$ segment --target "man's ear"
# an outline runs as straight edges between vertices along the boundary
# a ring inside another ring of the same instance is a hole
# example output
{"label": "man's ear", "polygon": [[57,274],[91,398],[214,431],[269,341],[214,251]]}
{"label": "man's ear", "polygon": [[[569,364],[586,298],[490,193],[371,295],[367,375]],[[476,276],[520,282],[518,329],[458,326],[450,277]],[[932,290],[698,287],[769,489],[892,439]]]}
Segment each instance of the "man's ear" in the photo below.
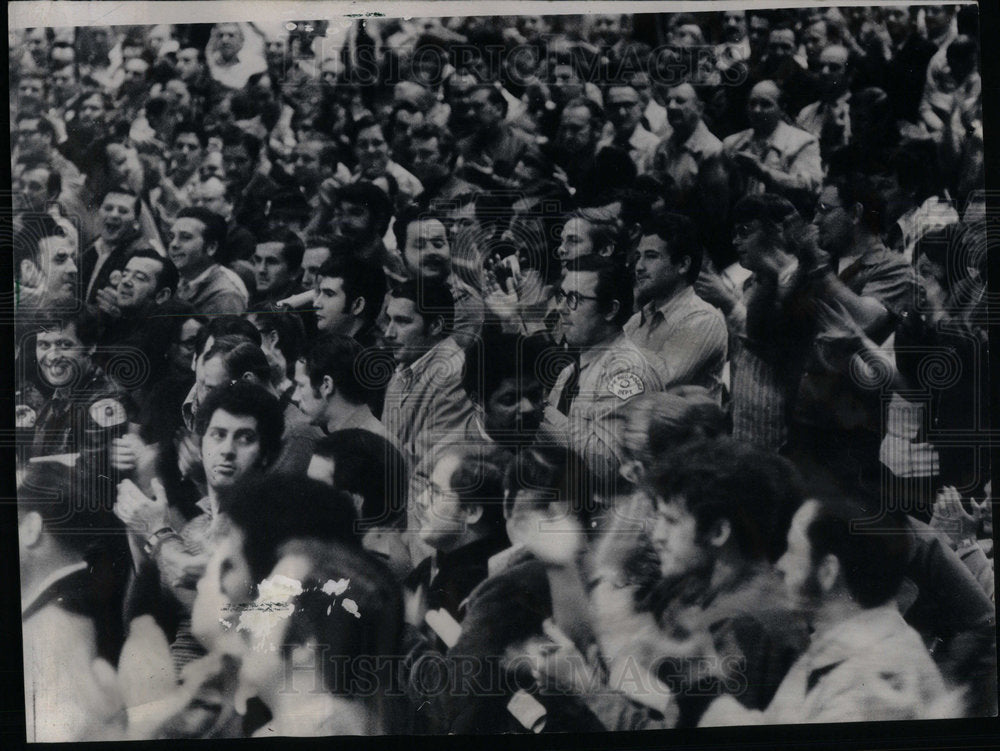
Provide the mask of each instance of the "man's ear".
{"label": "man's ear", "polygon": [[839,559],[835,556],[831,554],[826,554],[816,567],[817,577],[821,590],[825,593],[828,593],[834,589],[840,577],[840,571],[841,565]]}
{"label": "man's ear", "polygon": [[211,245],[207,245],[205,249],[208,256],[214,259],[215,255],[219,248],[218,243],[212,243]]}
{"label": "man's ear", "polygon": [[272,349],[277,347],[279,339],[279,334],[277,330],[271,330],[273,331],[266,332],[264,336],[268,344]]}
{"label": "man's ear", "polygon": [[472,526],[478,523],[482,518],[485,510],[481,504],[473,504],[465,507],[465,521],[467,526]]}
{"label": "man's ear", "polygon": [[444,319],[440,316],[434,316],[431,320],[427,330],[430,335],[436,337],[444,333]]}
{"label": "man's ear", "polygon": [[616,318],[618,314],[621,307],[621,303],[617,300],[613,300],[612,303],[611,310],[603,316],[606,321],[610,322]]}
{"label": "man's ear", "polygon": [[676,267],[678,271],[681,275],[686,276],[692,265],[692,260],[691,256],[683,256],[681,262]]}
{"label": "man's ear", "polygon": [[161,305],[169,300],[173,295],[172,291],[169,288],[165,287],[155,293],[154,298],[154,302]]}
{"label": "man's ear", "polygon": [[18,525],[18,532],[19,538],[25,547],[34,547],[38,545],[41,539],[43,527],[43,521],[41,515],[35,511],[30,511],[23,516]]}
{"label": "man's ear", "polygon": [[864,213],[864,206],[860,203],[855,203],[852,213],[852,218],[854,222],[860,224]]}
{"label": "man's ear", "polygon": [[366,300],[363,296],[359,296],[351,303],[350,310],[350,314],[354,317],[360,317],[366,306]]}
{"label": "man's ear", "polygon": [[336,390],[335,385],[332,379],[329,375],[325,375],[320,385],[320,393],[323,397],[328,399]]}
{"label": "man's ear", "polygon": [[716,521],[713,525],[708,538],[709,544],[716,548],[721,548],[731,539],[732,531],[731,521],[723,518]]}
{"label": "man's ear", "polygon": [[19,269],[21,278],[31,278],[36,275],[41,275],[41,270],[35,262],[27,258],[21,260]]}

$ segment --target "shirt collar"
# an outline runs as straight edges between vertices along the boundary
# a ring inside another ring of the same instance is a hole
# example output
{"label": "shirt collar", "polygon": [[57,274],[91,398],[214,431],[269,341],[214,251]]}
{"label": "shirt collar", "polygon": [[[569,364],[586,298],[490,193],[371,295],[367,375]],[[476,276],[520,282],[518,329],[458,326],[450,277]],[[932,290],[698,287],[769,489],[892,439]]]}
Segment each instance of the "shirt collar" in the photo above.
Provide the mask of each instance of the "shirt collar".
{"label": "shirt collar", "polygon": [[207,281],[209,277],[215,270],[217,264],[214,263],[209,265],[206,269],[194,278],[190,280],[182,280],[182,283],[189,289],[195,289],[204,285]]}
{"label": "shirt collar", "polygon": [[816,637],[810,649],[811,654],[810,665],[814,669],[837,663],[867,650],[872,646],[906,627],[894,600],[884,605],[863,610],[850,618],[830,628]]}
{"label": "shirt collar", "polygon": [[27,612],[50,587],[57,582],[77,572],[88,568],[88,565],[84,560],[76,563],[61,567],[51,573],[37,585],[33,587],[27,596],[22,599],[22,614]]}
{"label": "shirt collar", "polygon": [[587,348],[580,353],[580,365],[581,369],[592,364],[608,353],[609,349],[617,349],[621,342],[626,337],[623,331],[618,331],[614,336],[604,341],[591,346]]}
{"label": "shirt collar", "polygon": [[689,304],[695,295],[693,287],[685,286],[669,298],[658,307],[654,307],[653,301],[648,303],[640,310],[640,320],[644,323],[658,313],[665,318],[673,311]]}
{"label": "shirt collar", "polygon": [[674,138],[675,132],[671,137],[671,142],[675,149],[683,150],[694,155],[700,154],[703,150],[708,138],[711,134],[705,125],[703,120],[699,119],[697,124],[692,132],[683,143],[678,143]]}
{"label": "shirt collar", "polygon": [[397,368],[397,373],[401,373],[408,370],[413,378],[421,376],[430,366],[432,361],[443,355],[449,355],[454,353],[448,350],[457,349],[457,344],[451,337],[447,337],[433,346],[423,355],[409,365],[399,365]]}

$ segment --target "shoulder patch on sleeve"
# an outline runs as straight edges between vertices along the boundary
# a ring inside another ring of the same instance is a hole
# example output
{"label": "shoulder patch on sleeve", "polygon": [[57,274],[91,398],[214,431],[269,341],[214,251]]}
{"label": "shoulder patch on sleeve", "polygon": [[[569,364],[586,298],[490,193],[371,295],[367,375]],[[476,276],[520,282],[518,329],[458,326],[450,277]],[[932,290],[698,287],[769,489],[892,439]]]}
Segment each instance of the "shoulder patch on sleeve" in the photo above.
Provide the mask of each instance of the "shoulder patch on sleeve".
{"label": "shoulder patch on sleeve", "polygon": [[28,405],[20,404],[15,407],[15,412],[16,428],[31,428],[35,427],[37,416],[36,411]]}
{"label": "shoulder patch on sleeve", "polygon": [[89,410],[90,416],[100,427],[105,428],[116,426],[125,423],[127,419],[126,411],[121,402],[113,398],[105,398],[99,400],[92,404]]}
{"label": "shoulder patch on sleeve", "polygon": [[643,382],[639,376],[634,373],[627,372],[614,375],[610,380],[607,387],[609,391],[620,399],[627,400],[644,392],[645,388]]}

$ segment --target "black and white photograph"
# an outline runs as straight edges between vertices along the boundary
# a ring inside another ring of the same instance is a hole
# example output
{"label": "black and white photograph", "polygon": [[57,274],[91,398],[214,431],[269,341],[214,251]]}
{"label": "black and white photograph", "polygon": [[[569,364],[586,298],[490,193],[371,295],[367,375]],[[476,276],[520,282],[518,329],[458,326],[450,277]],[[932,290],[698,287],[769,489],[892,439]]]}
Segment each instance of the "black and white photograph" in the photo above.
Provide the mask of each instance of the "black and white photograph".
{"label": "black and white photograph", "polygon": [[9,3],[10,170],[2,232],[13,276],[2,325],[13,333],[10,525],[15,508],[25,743],[352,736],[495,736],[635,731],[718,732],[715,728],[996,718],[998,707],[991,444],[990,308],[988,266],[1000,228],[987,180],[981,59],[992,56],[977,4],[753,2],[102,3]]}

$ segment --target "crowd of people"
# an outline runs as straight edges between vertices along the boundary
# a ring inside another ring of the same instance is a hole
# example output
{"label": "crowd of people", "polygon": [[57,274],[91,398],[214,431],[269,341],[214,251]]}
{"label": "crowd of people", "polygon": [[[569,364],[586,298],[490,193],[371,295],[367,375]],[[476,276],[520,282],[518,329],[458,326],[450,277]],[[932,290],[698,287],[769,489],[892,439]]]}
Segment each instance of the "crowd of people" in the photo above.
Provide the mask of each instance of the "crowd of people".
{"label": "crowd of people", "polygon": [[314,735],[526,733],[978,716],[997,713],[995,613],[988,443],[986,217],[977,6],[895,6],[663,14],[371,19],[26,29],[11,36],[12,227],[16,317],[18,524],[29,741]]}

